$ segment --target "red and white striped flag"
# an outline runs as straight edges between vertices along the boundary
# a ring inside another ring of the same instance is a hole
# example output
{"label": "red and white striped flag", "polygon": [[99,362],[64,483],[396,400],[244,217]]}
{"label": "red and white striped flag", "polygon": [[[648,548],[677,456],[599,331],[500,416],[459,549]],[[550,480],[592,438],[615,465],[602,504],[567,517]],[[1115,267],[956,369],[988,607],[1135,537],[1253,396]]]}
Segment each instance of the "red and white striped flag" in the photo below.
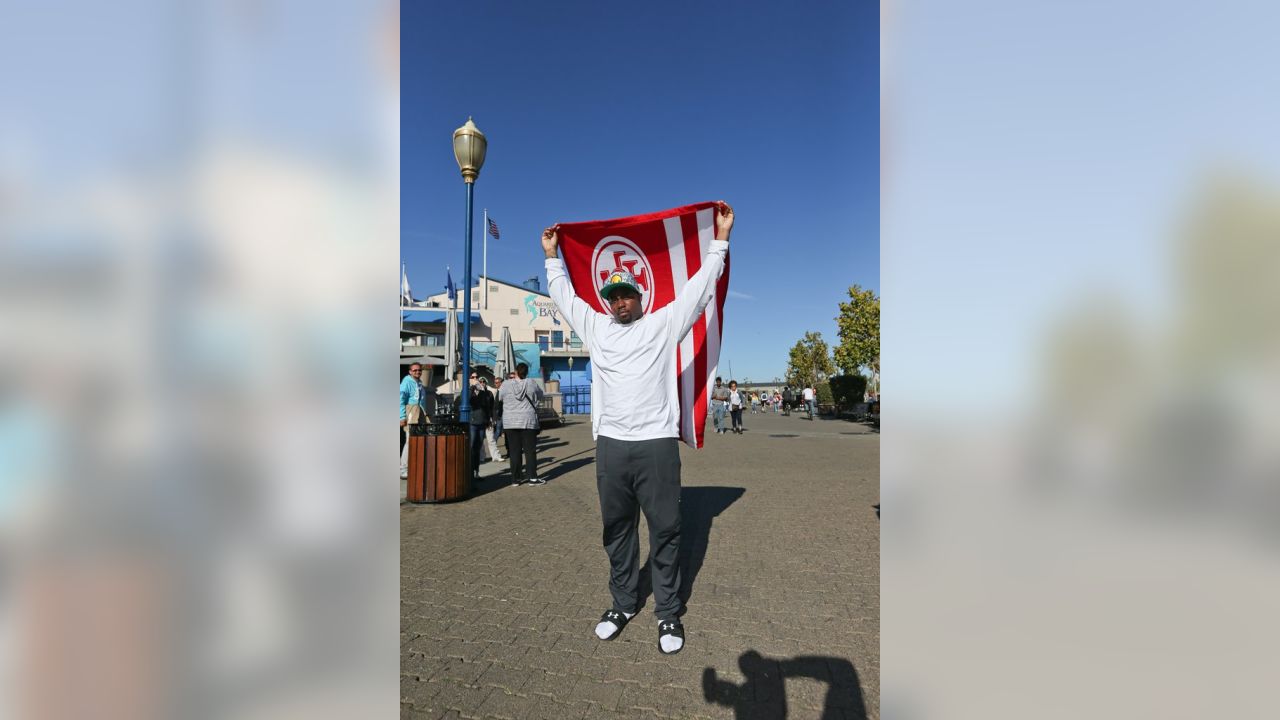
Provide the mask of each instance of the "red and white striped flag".
{"label": "red and white striped flag", "polygon": [[[600,313],[610,314],[598,292],[605,278],[615,267],[630,270],[641,288],[645,313],[650,313],[672,302],[691,276],[701,267],[715,233],[715,202],[705,202],[649,214],[613,220],[560,224],[560,247],[574,292]],[[716,374],[723,324],[723,309],[729,281],[729,259],[726,254],[724,271],[716,285],[715,296],[679,345],[677,362],[681,417],[680,438],[695,449],[702,446],[708,407],[708,390]]]}

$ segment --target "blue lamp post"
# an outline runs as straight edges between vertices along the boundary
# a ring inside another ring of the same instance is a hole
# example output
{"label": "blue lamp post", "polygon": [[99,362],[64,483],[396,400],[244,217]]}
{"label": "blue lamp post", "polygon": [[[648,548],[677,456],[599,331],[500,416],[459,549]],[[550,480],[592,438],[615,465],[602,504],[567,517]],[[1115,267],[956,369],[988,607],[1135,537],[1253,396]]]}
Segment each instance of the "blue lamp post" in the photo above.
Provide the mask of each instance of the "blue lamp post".
{"label": "blue lamp post", "polygon": [[[568,358],[569,378],[569,382],[568,387],[574,387],[573,382],[573,374],[572,376],[574,362],[574,358],[571,354]],[[576,401],[577,397],[576,390],[574,396],[575,400],[574,407],[575,413],[577,409],[577,405]]]}
{"label": "blue lamp post", "polygon": [[[473,199],[474,183],[485,160],[487,141],[484,135],[469,117],[465,125],[456,130],[453,135],[453,150],[466,186],[465,257],[464,277],[466,281],[462,346],[462,373],[468,378],[471,371],[471,350],[470,335],[471,313],[471,278]],[[459,411],[460,421],[465,424],[469,423],[470,408],[469,385],[464,385],[461,389],[462,396]]]}

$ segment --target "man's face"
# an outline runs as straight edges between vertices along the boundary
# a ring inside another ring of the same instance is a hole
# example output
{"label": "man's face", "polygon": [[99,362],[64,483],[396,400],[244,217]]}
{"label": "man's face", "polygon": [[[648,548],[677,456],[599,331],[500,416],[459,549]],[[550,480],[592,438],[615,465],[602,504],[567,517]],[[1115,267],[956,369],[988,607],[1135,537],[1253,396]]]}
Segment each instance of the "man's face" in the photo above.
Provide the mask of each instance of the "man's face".
{"label": "man's face", "polygon": [[715,386],[718,388],[722,386],[722,380],[720,379],[716,379],[715,382]]}
{"label": "man's face", "polygon": [[628,324],[640,318],[643,314],[640,294],[628,288],[620,288],[610,293],[608,301],[611,312],[620,324]]}
{"label": "man's face", "polygon": [[416,380],[420,381],[422,372],[422,365],[410,365],[409,375]]}
{"label": "man's face", "polygon": [[470,377],[470,384],[473,386],[477,385],[478,380],[478,376],[474,374],[473,373]]}

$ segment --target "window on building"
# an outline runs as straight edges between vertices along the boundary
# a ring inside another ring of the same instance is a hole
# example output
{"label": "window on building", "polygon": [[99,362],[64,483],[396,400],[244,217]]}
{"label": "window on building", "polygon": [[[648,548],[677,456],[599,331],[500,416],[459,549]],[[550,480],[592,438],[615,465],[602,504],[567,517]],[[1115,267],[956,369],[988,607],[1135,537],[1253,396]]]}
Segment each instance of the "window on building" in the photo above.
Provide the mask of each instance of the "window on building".
{"label": "window on building", "polygon": [[513,315],[518,315],[519,313],[519,309],[513,308],[511,309],[510,310],[510,314]]}
{"label": "window on building", "polygon": [[580,338],[576,332],[570,330],[569,341],[569,347],[574,348],[579,348],[582,346],[582,342]]}
{"label": "window on building", "polygon": [[551,346],[555,348],[559,348],[563,347],[564,343],[563,331],[552,331],[551,336]]}
{"label": "window on building", "polygon": [[545,351],[549,349],[549,341],[550,339],[548,331],[535,331],[535,339],[539,346],[540,350]]}
{"label": "window on building", "polygon": [[489,289],[490,293],[495,293],[499,291],[499,286],[494,284],[490,284]]}

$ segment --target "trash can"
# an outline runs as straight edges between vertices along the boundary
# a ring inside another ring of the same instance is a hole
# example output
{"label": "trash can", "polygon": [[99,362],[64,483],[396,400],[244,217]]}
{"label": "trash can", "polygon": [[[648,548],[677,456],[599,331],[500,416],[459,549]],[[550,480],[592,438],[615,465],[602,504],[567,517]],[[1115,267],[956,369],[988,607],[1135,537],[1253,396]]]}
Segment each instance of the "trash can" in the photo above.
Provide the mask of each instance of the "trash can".
{"label": "trash can", "polygon": [[467,426],[459,422],[439,422],[427,425],[414,425],[409,427],[408,483],[406,500],[415,503],[434,503],[465,499],[470,493],[470,463]]}

